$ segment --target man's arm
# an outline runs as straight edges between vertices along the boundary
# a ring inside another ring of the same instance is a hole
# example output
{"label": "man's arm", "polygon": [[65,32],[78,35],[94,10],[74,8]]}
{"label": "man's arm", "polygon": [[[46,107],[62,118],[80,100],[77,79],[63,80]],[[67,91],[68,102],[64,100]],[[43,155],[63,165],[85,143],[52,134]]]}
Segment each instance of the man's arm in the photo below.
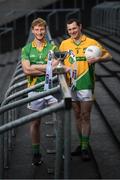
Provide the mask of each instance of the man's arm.
{"label": "man's arm", "polygon": [[59,59],[53,59],[52,64],[52,68],[54,69],[59,63]]}
{"label": "man's arm", "polygon": [[104,55],[100,57],[95,58],[91,58],[87,60],[89,64],[89,65],[94,63],[101,62],[107,62],[111,60],[112,58],[112,56],[111,55],[107,53],[107,54]]}
{"label": "man's arm", "polygon": [[22,60],[22,66],[23,70],[26,75],[40,75],[45,74],[46,68],[46,64],[42,64],[41,66],[41,64],[35,65],[30,65],[30,64],[29,60]]}

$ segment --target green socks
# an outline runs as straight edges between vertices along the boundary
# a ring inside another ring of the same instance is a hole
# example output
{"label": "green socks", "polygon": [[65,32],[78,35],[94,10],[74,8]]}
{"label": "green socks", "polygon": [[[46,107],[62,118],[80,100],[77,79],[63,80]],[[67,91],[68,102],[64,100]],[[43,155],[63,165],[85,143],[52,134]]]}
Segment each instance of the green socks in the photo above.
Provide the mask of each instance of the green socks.
{"label": "green socks", "polygon": [[82,150],[87,149],[88,149],[89,143],[89,137],[87,136],[83,136],[81,135],[80,145]]}
{"label": "green socks", "polygon": [[33,154],[39,154],[40,152],[40,144],[32,144],[32,150]]}
{"label": "green socks", "polygon": [[82,145],[82,136],[83,135],[79,134],[80,144],[81,147]]}

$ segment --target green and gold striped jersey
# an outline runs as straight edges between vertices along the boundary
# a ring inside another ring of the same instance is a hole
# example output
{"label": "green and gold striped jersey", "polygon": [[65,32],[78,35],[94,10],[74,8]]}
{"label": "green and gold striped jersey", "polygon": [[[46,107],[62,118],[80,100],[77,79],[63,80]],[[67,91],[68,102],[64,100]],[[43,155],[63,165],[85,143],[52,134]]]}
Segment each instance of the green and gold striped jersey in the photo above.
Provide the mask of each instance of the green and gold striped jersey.
{"label": "green and gold striped jersey", "polygon": [[[23,61],[25,60],[29,60],[30,64],[30,65],[35,64],[47,64],[48,56],[48,52],[51,50],[56,51],[59,49],[56,46],[46,41],[43,44],[42,48],[38,49],[36,46],[35,41],[32,41],[32,42],[26,45],[22,48],[21,56],[21,60]],[[28,87],[30,87],[45,80],[45,73],[44,75],[36,76],[27,76],[28,80]],[[35,91],[43,91],[43,88],[40,88]]]}
{"label": "green and gold striped jersey", "polygon": [[[95,45],[99,47],[101,50],[103,55],[109,52],[104,48],[95,40],[90,38],[85,35],[82,35],[80,39],[80,43],[78,44],[77,44],[72,40],[74,39],[69,38],[65,40],[63,40],[59,48],[60,51],[65,51],[72,50],[76,58],[77,68],[77,76],[75,86],[75,90],[90,89],[94,89],[94,64],[90,65],[89,66],[87,60],[85,56],[85,51],[88,46]],[[65,58],[64,63],[65,65],[72,68],[73,69],[74,64],[72,59],[69,55]],[[68,72],[67,76],[67,80],[69,85],[70,76]]]}

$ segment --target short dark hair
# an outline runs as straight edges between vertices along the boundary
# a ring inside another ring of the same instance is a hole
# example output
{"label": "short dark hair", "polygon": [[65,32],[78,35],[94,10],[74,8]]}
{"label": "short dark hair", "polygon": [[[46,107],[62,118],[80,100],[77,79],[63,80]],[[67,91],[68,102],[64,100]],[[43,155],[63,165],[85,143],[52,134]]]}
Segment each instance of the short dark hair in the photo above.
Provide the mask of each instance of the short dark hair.
{"label": "short dark hair", "polygon": [[80,25],[81,24],[79,20],[75,18],[70,18],[72,19],[68,19],[66,23],[66,24],[70,24],[74,22],[76,22],[76,23],[79,27]]}

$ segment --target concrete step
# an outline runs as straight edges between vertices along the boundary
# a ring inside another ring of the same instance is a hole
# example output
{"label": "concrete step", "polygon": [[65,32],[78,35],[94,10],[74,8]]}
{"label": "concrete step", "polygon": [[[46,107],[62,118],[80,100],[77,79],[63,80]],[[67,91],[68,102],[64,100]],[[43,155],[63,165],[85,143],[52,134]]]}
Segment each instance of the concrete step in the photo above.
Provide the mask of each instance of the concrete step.
{"label": "concrete step", "polygon": [[11,64],[13,65],[10,64],[8,65],[3,67],[2,71],[0,73],[1,78],[0,85],[0,93],[1,91],[0,98],[0,102],[2,102],[6,91],[8,87],[11,80],[11,78],[15,69],[16,65],[17,64]]}
{"label": "concrete step", "polygon": [[[118,106],[114,100],[110,95],[108,92],[100,82],[98,82],[100,81],[96,82],[96,86],[95,90],[96,100],[101,110],[104,115],[107,122],[111,128],[118,141],[120,142],[120,130],[119,132],[120,123],[119,119],[120,115],[120,106]],[[108,81],[111,81],[111,79],[110,77]],[[115,87],[111,88],[114,89],[114,88]],[[115,94],[115,93],[116,92],[112,93]],[[118,92],[117,89],[116,91]]]}
{"label": "concrete step", "polygon": [[[91,145],[92,150],[96,161],[101,175],[102,180],[103,179],[115,179],[120,178],[120,170],[119,172],[120,164],[120,150],[111,135],[111,133],[104,122],[103,118],[99,112],[95,105],[92,112],[92,122],[91,127],[92,125]],[[99,93],[100,98],[102,99],[100,95]],[[113,120],[114,122],[114,119]]]}
{"label": "concrete step", "polygon": [[101,77],[102,81],[110,92],[116,99],[116,102],[117,100],[120,106],[120,80],[119,79],[115,77],[110,77],[112,78],[105,77],[107,78],[102,78]]}
{"label": "concrete step", "polygon": [[111,76],[111,73],[105,70],[104,67],[101,66],[100,63],[96,63],[95,66],[95,74],[98,76]]}
{"label": "concrete step", "polygon": [[95,38],[97,40],[101,43],[104,44],[109,47],[115,50],[119,53],[120,52],[120,48],[118,44],[114,42],[109,39],[98,34],[87,29],[85,29],[84,32],[85,34],[90,36],[91,37]]}
{"label": "concrete step", "polygon": [[100,63],[103,64],[104,68],[105,67],[110,71],[114,73],[115,72],[120,72],[120,65],[119,65],[114,61],[110,61],[106,63]]}
{"label": "concrete step", "polygon": [[89,27],[86,29],[90,29],[88,30],[95,32],[100,35],[108,37],[110,37],[108,38],[116,43],[120,44],[120,38],[111,34],[110,33],[105,31],[102,29],[102,30],[98,28],[94,27]]}

